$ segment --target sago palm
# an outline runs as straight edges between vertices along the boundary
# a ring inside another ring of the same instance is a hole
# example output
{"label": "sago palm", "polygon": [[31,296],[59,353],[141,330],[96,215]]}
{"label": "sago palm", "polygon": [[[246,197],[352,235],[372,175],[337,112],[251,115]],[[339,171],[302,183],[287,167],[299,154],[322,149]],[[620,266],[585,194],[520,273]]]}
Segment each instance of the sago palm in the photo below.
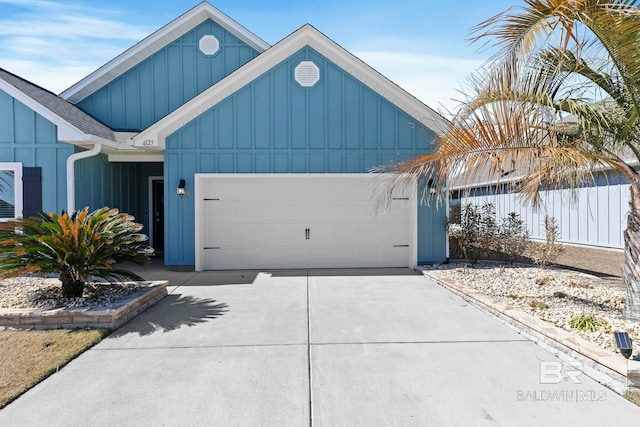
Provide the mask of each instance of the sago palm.
{"label": "sago palm", "polygon": [[439,146],[435,152],[391,167],[397,175],[389,189],[415,179],[431,179],[437,188],[455,179],[473,180],[482,177],[498,183],[505,172],[517,169],[524,178],[508,190],[521,192],[536,206],[541,191],[556,188],[575,188],[593,179],[595,171],[613,170],[626,176],[631,184],[631,205],[625,234],[625,261],[622,274],[628,289],[624,317],[640,321],[640,178],[635,168],[640,160],[640,13],[635,0],[525,0],[524,5],[511,8],[475,27],[472,39],[498,49],[486,67],[471,78],[468,96],[445,134],[438,137]]}
{"label": "sago palm", "polygon": [[26,218],[0,223],[0,272],[3,278],[29,273],[58,273],[62,286],[63,297],[78,297],[82,296],[85,283],[91,276],[111,282],[125,280],[144,280],[134,272],[114,268],[117,263],[128,261],[140,264],[146,263],[154,250],[144,244],[148,237],[139,233],[143,225],[134,222],[133,216],[106,207],[91,212],[86,208],[71,215],[65,213],[61,215],[53,214],[43,215],[39,218]]}

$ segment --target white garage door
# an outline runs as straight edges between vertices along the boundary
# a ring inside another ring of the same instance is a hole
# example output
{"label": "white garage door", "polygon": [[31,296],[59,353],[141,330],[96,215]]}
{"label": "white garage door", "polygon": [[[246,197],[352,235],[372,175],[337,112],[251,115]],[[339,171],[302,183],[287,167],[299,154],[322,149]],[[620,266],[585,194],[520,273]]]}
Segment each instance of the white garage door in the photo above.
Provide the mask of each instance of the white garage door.
{"label": "white garage door", "polygon": [[380,210],[374,194],[380,178],[369,174],[219,175],[197,174],[195,187],[196,207],[196,270],[232,269],[333,268],[344,267],[405,267],[415,265],[416,255],[416,230],[417,214],[414,194],[396,197],[389,208]]}

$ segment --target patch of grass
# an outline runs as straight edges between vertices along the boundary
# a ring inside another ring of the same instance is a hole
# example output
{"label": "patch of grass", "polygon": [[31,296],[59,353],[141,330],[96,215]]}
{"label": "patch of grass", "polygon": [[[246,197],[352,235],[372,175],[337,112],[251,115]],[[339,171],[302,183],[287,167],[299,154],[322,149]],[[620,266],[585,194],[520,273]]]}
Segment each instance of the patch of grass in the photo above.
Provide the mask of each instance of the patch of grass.
{"label": "patch of grass", "polygon": [[50,375],[89,348],[97,343],[111,331],[104,329],[92,329],[70,330],[58,329],[56,330],[8,330],[0,331],[0,408],[5,406],[30,388]]}
{"label": "patch of grass", "polygon": [[526,304],[533,308],[541,309],[545,309],[549,308],[549,305],[546,303],[533,300],[529,301]]}
{"label": "patch of grass", "polygon": [[563,292],[559,291],[557,291],[553,293],[553,296],[559,298],[566,298],[567,296],[567,294]]}
{"label": "patch of grass", "polygon": [[626,391],[624,395],[625,398],[636,405],[640,406],[640,393],[636,392],[628,391]]}
{"label": "patch of grass", "polygon": [[602,323],[599,319],[592,315],[587,315],[583,310],[583,312],[574,316],[570,321],[570,325],[577,330],[591,332],[595,332]]}
{"label": "patch of grass", "polygon": [[517,295],[512,293],[508,293],[510,294],[507,294],[507,297],[512,299],[516,299],[521,298]]}

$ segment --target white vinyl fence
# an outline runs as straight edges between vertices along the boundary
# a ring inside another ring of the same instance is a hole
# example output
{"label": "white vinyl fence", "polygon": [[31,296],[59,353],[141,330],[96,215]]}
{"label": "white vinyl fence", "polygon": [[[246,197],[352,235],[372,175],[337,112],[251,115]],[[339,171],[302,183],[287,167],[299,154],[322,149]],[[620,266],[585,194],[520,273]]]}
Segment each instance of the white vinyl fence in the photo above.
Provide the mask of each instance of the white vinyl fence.
{"label": "white vinyl fence", "polygon": [[541,199],[542,205],[536,210],[522,200],[518,193],[502,194],[493,188],[475,189],[468,195],[463,194],[459,202],[463,205],[470,203],[481,205],[485,203],[494,203],[499,220],[512,212],[519,214],[526,224],[532,239],[544,239],[544,216],[549,215],[555,217],[560,231],[562,241],[566,243],[614,248],[624,248],[623,232],[626,227],[626,218],[629,208],[629,184],[626,178],[611,174],[598,176],[595,184],[577,189],[572,199],[570,190],[566,189],[543,191]]}

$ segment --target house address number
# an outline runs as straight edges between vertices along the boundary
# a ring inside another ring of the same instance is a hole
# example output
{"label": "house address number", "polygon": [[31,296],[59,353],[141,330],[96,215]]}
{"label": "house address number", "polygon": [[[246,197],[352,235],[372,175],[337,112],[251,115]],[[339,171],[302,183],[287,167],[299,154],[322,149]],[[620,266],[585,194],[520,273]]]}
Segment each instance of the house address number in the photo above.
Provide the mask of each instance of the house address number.
{"label": "house address number", "polygon": [[151,139],[147,139],[142,141],[142,146],[154,146],[156,145],[155,140]]}

